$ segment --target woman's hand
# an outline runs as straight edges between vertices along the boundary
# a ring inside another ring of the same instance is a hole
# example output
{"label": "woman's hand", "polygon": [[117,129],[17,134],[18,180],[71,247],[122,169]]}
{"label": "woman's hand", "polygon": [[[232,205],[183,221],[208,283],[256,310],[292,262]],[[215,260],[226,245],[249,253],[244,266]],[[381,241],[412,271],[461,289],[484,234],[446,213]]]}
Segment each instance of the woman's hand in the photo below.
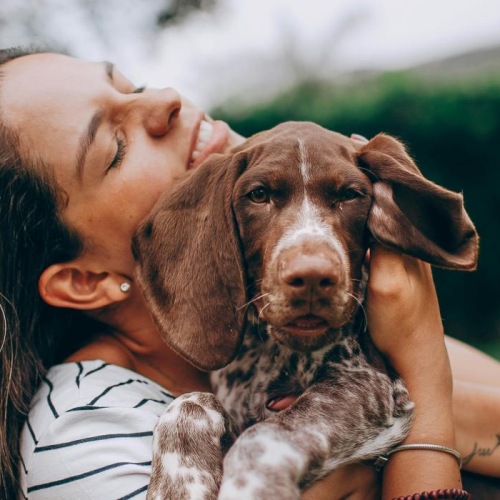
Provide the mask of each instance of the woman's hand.
{"label": "woman's hand", "polygon": [[[443,328],[430,266],[418,260],[376,245],[371,249],[370,262],[370,276],[368,284],[366,308],[370,333],[375,344],[407,383],[411,398],[415,403],[415,420],[405,443],[429,443],[455,447],[455,442],[451,404],[452,392],[451,371],[444,341]],[[392,455],[385,468],[383,483],[383,498],[389,498],[437,489],[462,487],[457,461],[450,455],[439,451],[401,451]]]}
{"label": "woman's hand", "polygon": [[443,345],[443,330],[440,312],[430,266],[419,260],[396,252],[376,244],[370,251],[370,274],[367,295],[367,311],[368,323],[372,339],[379,350],[386,356],[398,373],[403,374],[408,367],[407,363],[418,362],[423,349],[427,350],[429,345]]}

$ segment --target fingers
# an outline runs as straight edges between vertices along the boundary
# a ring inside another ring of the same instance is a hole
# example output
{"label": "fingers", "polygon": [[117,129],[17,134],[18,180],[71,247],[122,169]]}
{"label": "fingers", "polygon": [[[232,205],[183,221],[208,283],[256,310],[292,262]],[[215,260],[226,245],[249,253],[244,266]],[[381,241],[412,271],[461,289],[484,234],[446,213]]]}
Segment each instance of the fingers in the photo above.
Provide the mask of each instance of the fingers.
{"label": "fingers", "polygon": [[366,309],[369,329],[373,340],[378,348],[391,359],[399,357],[401,352],[418,343],[428,341],[430,337],[437,338],[442,335],[442,323],[430,266],[416,259],[379,245],[374,245],[371,250],[370,263],[370,273],[367,292],[367,305]]}
{"label": "fingers", "polygon": [[370,250],[370,281],[369,285],[372,293],[382,294],[384,296],[391,296],[403,293],[405,288],[409,288],[409,291],[414,291],[415,287],[423,286],[433,288],[432,274],[430,265],[410,256],[402,254],[397,251],[375,243]]}
{"label": "fingers", "polygon": [[396,251],[377,244],[370,249],[370,265],[369,292],[372,298],[376,300],[387,300],[401,296],[404,290],[407,285],[406,258]]}

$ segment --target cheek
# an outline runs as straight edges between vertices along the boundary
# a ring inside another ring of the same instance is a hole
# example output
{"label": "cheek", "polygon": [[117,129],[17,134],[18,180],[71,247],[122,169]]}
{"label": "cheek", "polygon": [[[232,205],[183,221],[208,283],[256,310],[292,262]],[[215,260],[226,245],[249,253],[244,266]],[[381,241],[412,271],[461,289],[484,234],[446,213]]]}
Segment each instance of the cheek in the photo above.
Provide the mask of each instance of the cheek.
{"label": "cheek", "polygon": [[163,192],[172,185],[176,177],[174,173],[168,169],[148,168],[144,167],[132,175],[122,179],[120,191],[117,195],[123,205],[124,209],[130,208],[131,211],[139,212],[144,216],[151,210],[158,199]]}
{"label": "cheek", "polygon": [[186,165],[179,150],[180,148],[173,140],[166,142],[163,140],[153,140],[149,138],[147,139],[137,139],[129,148],[129,152],[125,163],[121,172],[117,173],[122,176],[121,183],[123,184],[130,183],[130,189],[139,189],[147,194],[148,192],[152,195],[163,191],[172,184],[174,180],[186,171]]}
{"label": "cheek", "polygon": [[345,242],[351,256],[351,260],[357,261],[364,258],[368,241],[369,233],[367,227],[367,223],[370,205],[369,202],[364,201],[357,203],[353,203],[345,207],[339,213],[338,230]]}
{"label": "cheek", "polygon": [[249,267],[248,271],[251,275],[254,269],[260,269],[265,250],[265,245],[269,245],[273,235],[269,234],[271,227],[275,229],[276,225],[273,219],[271,206],[266,204],[251,204],[244,202],[235,206],[235,211],[238,227],[239,234],[245,253],[244,257],[247,265]]}

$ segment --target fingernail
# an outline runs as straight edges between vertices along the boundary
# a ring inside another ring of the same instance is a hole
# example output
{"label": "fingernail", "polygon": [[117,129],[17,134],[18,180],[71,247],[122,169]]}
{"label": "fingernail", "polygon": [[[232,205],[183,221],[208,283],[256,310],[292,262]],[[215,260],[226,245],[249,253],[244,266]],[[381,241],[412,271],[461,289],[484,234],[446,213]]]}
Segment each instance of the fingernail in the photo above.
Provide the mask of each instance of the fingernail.
{"label": "fingernail", "polygon": [[350,138],[354,141],[365,143],[368,143],[369,141],[367,138],[359,134],[354,133],[350,135]]}

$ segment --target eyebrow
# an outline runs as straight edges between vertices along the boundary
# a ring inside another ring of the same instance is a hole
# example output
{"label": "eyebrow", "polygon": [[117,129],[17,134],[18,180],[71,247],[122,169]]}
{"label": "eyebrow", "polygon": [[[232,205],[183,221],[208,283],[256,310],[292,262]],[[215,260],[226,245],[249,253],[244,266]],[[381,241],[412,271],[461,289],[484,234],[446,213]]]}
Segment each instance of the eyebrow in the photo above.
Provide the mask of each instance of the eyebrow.
{"label": "eyebrow", "polygon": [[[83,168],[89,151],[94,141],[100,125],[101,125],[104,114],[103,110],[98,110],[91,118],[87,126],[85,131],[80,138],[78,151],[76,158],[76,171],[78,180],[81,182],[83,175]],[[103,62],[106,77],[112,84],[113,78],[113,72],[114,66],[111,62]]]}

